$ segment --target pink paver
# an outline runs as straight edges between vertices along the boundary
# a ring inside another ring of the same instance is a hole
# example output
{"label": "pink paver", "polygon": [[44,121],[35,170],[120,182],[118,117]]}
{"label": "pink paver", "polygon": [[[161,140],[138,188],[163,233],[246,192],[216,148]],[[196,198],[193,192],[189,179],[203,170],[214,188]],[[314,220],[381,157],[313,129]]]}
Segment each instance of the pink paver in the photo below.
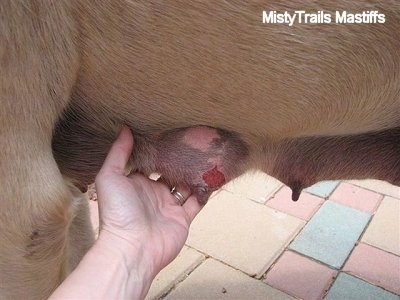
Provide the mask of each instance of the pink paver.
{"label": "pink paver", "polygon": [[285,292],[293,296],[303,299],[322,299],[337,273],[338,272],[300,255],[290,251],[286,251],[268,273],[264,281],[268,284]]}
{"label": "pink paver", "polygon": [[375,285],[377,285],[397,294],[400,294],[400,257],[371,246],[366,244],[360,243],[354,250],[343,269],[344,272],[351,274],[367,281]]}
{"label": "pink paver", "polygon": [[99,226],[99,220],[98,207],[98,203],[99,202],[90,200],[89,203],[89,205],[90,217],[93,228],[94,231],[96,232]]}
{"label": "pink paver", "polygon": [[270,207],[283,212],[305,220],[309,220],[322,204],[324,199],[303,192],[300,196],[299,200],[295,202],[291,200],[291,196],[292,192],[289,188],[285,186],[277,192],[274,197],[267,201],[266,205]]}
{"label": "pink paver", "polygon": [[342,182],[337,188],[331,196],[330,199],[331,200],[356,209],[372,214],[374,213],[382,200],[383,196],[379,194],[348,183]]}

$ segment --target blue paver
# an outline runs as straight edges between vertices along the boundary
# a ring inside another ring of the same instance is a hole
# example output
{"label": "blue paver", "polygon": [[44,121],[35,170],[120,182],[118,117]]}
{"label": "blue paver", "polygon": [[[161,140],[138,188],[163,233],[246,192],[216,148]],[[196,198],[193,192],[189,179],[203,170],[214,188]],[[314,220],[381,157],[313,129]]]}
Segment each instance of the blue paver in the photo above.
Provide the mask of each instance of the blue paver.
{"label": "blue paver", "polygon": [[337,181],[322,181],[311,186],[304,190],[305,191],[307,192],[323,198],[330,196],[334,190],[338,185],[341,182]]}
{"label": "blue paver", "polygon": [[396,295],[368,283],[345,273],[341,273],[336,280],[327,295],[325,299],[328,300],[348,299],[361,300],[399,300],[400,297]]}
{"label": "blue paver", "polygon": [[336,268],[340,268],[351,251],[364,229],[368,222],[370,215],[352,208],[330,201],[326,201],[317,212],[311,220],[310,220],[290,246],[291,249],[325,263]]}

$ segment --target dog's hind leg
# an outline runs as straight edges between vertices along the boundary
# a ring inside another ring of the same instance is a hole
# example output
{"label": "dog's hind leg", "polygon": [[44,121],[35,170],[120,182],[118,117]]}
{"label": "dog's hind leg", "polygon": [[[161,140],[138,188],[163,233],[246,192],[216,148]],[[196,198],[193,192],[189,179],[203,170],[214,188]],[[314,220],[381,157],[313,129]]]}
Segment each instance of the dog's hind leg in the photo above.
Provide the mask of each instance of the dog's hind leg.
{"label": "dog's hind leg", "polygon": [[0,86],[0,243],[0,299],[45,299],[57,286],[69,270],[70,239],[69,234],[76,207],[72,202],[73,196],[70,189],[66,184],[53,157],[51,143],[54,125],[57,119],[69,101],[70,93],[78,72],[78,55],[74,42],[77,34],[69,8],[63,1],[56,1],[46,4],[36,1],[6,1],[0,1],[0,63],[1,67]]}
{"label": "dog's hind leg", "polygon": [[67,185],[72,193],[72,210],[74,213],[71,224],[69,228],[67,244],[67,273],[70,273],[79,263],[83,256],[89,249],[92,245],[94,241],[94,232],[89,215],[90,215],[89,211],[88,198],[87,193],[84,194],[68,180],[66,180]]}

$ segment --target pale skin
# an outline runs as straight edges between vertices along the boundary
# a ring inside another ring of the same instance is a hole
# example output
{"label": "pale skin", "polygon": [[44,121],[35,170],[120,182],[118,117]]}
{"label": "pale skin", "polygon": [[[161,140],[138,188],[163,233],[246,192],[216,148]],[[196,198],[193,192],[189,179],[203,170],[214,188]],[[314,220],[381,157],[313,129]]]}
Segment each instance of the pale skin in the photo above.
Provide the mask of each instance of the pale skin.
{"label": "pale skin", "polygon": [[144,299],[155,276],[178,255],[187,238],[189,226],[202,207],[194,196],[189,196],[189,191],[183,187],[176,187],[187,199],[183,206],[179,205],[165,184],[151,180],[139,174],[124,175],[124,170],[133,148],[133,138],[129,129],[123,126],[104,163],[96,178],[96,185],[99,205],[100,231],[98,239],[82,260],[78,266],[57,289],[49,299]]}

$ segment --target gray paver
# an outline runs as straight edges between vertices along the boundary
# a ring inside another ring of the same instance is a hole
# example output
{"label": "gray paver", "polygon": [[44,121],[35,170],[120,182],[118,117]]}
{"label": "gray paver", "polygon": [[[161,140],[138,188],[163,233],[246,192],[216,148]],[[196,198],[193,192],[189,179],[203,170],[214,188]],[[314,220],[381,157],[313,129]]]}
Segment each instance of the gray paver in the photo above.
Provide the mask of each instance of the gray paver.
{"label": "gray paver", "polygon": [[290,248],[296,251],[323,262],[336,268],[340,268],[349,254],[365,227],[371,216],[366,213],[362,212],[336,203],[331,201],[326,201],[290,246]]}
{"label": "gray paver", "polygon": [[336,280],[327,295],[326,299],[329,300],[349,299],[356,300],[399,300],[399,297],[378,287],[372,285],[368,283],[347,274],[341,273]]}

